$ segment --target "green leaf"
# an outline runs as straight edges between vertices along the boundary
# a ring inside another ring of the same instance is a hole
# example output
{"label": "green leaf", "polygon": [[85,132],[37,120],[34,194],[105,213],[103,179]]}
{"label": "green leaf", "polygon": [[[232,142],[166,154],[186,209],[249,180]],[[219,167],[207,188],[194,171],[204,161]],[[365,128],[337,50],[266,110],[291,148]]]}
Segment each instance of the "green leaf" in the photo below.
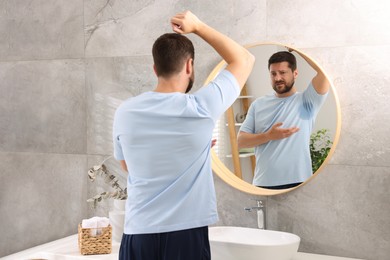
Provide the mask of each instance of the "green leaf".
{"label": "green leaf", "polygon": [[315,173],[325,160],[328,155],[329,152],[333,143],[330,139],[329,135],[328,134],[329,130],[327,129],[321,129],[316,132],[311,134],[310,139],[310,143],[309,145],[312,163],[312,169],[313,173]]}

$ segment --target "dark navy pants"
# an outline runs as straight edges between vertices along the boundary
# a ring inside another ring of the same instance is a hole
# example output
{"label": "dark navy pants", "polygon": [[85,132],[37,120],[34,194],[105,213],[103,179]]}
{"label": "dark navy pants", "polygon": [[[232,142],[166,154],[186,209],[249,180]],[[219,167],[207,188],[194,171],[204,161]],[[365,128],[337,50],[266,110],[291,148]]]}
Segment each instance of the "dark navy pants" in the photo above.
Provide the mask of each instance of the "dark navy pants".
{"label": "dark navy pants", "polygon": [[171,232],[150,234],[139,234],[131,235],[123,234],[119,255],[119,260],[211,260],[210,247],[208,236],[208,227],[202,227],[191,229]]}
{"label": "dark navy pants", "polygon": [[275,186],[257,186],[257,187],[269,189],[286,189],[294,187],[299,185],[303,182],[298,182],[300,183],[295,183],[283,185]]}

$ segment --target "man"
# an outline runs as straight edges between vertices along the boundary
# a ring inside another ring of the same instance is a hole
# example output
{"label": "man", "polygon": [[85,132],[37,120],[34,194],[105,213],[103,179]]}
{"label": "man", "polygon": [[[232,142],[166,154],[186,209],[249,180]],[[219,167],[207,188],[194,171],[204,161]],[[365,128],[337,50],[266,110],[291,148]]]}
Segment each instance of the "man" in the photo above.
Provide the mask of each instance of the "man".
{"label": "man", "polygon": [[[217,219],[216,201],[211,166],[210,150],[212,143],[212,132],[215,122],[238,96],[252,69],[255,59],[246,49],[201,21],[192,12],[186,11],[171,18],[173,33],[164,34],[157,39],[153,46],[154,71],[158,79],[156,90],[126,100],[117,110],[115,115],[113,131],[115,157],[129,174],[127,183],[128,195],[126,207],[124,233],[121,244],[119,259],[159,259],[164,260],[187,259],[210,259],[210,249],[208,237],[208,225],[215,223]],[[194,49],[190,40],[182,34],[195,33],[218,52],[227,63],[227,67],[209,84],[193,94],[185,94],[190,90],[194,80]]]}
{"label": "man", "polygon": [[325,100],[330,86],[328,81],[320,68],[303,54],[299,53],[317,73],[303,93],[298,93],[294,83],[298,75],[296,59],[292,52],[282,51],[272,55],[268,62],[268,68],[270,73],[271,83],[275,93],[258,98],[251,104],[244,122],[240,129],[238,136],[238,149],[255,147],[256,165],[253,184],[260,187],[275,189],[284,189],[294,187],[300,184],[312,175],[311,159],[309,147],[310,137],[317,113]]}

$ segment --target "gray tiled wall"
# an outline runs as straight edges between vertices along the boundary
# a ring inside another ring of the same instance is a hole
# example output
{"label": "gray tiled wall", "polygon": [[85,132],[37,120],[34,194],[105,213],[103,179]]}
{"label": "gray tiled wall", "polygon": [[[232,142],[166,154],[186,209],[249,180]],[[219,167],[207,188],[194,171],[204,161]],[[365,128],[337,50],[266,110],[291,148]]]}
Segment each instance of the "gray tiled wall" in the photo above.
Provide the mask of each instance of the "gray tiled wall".
{"label": "gray tiled wall", "polygon": [[[169,17],[179,11],[190,9],[202,19],[242,44],[267,41],[284,43],[299,48],[316,60],[332,79],[340,99],[342,118],[341,138],[330,164],[311,182],[296,191],[283,195],[265,198],[268,228],[296,233],[303,239],[299,251],[368,259],[386,260],[390,252],[390,207],[388,198],[390,194],[390,164],[388,100],[390,98],[388,64],[390,57],[390,3],[378,0],[338,1],[272,0],[184,1],[172,0],[156,1],[92,0],[20,1],[2,0],[0,4],[0,154],[0,214],[2,235],[0,239],[0,257],[21,250],[78,232],[77,223],[88,215],[106,212],[104,208],[92,212],[84,201],[101,188],[89,183],[86,173],[88,168],[111,153],[111,123],[114,109],[123,99],[151,89],[156,81],[152,71],[151,44],[161,33],[170,31]],[[254,196],[237,191],[215,177],[220,217],[219,225],[234,225],[256,227],[256,216],[243,210]],[[209,73],[220,60],[213,50],[196,37],[190,36],[196,47],[196,88],[200,87]]]}

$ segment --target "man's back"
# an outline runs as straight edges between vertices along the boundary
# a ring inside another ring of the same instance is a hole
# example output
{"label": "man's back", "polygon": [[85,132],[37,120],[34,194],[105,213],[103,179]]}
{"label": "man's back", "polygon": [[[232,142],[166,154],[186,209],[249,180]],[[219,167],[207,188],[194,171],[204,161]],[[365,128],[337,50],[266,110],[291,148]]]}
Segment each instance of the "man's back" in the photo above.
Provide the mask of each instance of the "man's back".
{"label": "man's back", "polygon": [[[217,221],[216,203],[212,177],[210,152],[212,133],[216,119],[233,101],[239,95],[239,90],[233,77],[228,71],[223,71],[210,86],[205,87],[193,95],[189,95],[181,93],[169,93],[147,92],[124,102],[117,110],[114,123],[114,138],[116,158],[123,158],[126,162],[129,173],[127,188],[129,193],[126,212],[130,215],[125,225],[125,232],[130,234],[163,232],[208,225]],[[215,102],[210,102],[210,96]]]}
{"label": "man's back", "polygon": [[207,226],[218,221],[210,160],[211,136],[214,123],[238,96],[251,71],[255,59],[247,50],[234,41],[201,21],[189,11],[176,14],[170,21],[173,31],[179,34],[195,33],[217,51],[227,63],[226,69],[218,75],[215,80],[192,95],[185,96],[191,89],[194,79],[194,48],[190,40],[186,37],[175,34],[164,34],[157,39],[153,45],[152,51],[154,63],[153,67],[158,80],[154,93],[150,92],[135,99],[135,105],[130,101],[121,106],[115,115],[113,136],[114,140],[115,158],[120,161],[121,167],[129,173],[125,228],[118,259],[210,259],[210,250]]}

